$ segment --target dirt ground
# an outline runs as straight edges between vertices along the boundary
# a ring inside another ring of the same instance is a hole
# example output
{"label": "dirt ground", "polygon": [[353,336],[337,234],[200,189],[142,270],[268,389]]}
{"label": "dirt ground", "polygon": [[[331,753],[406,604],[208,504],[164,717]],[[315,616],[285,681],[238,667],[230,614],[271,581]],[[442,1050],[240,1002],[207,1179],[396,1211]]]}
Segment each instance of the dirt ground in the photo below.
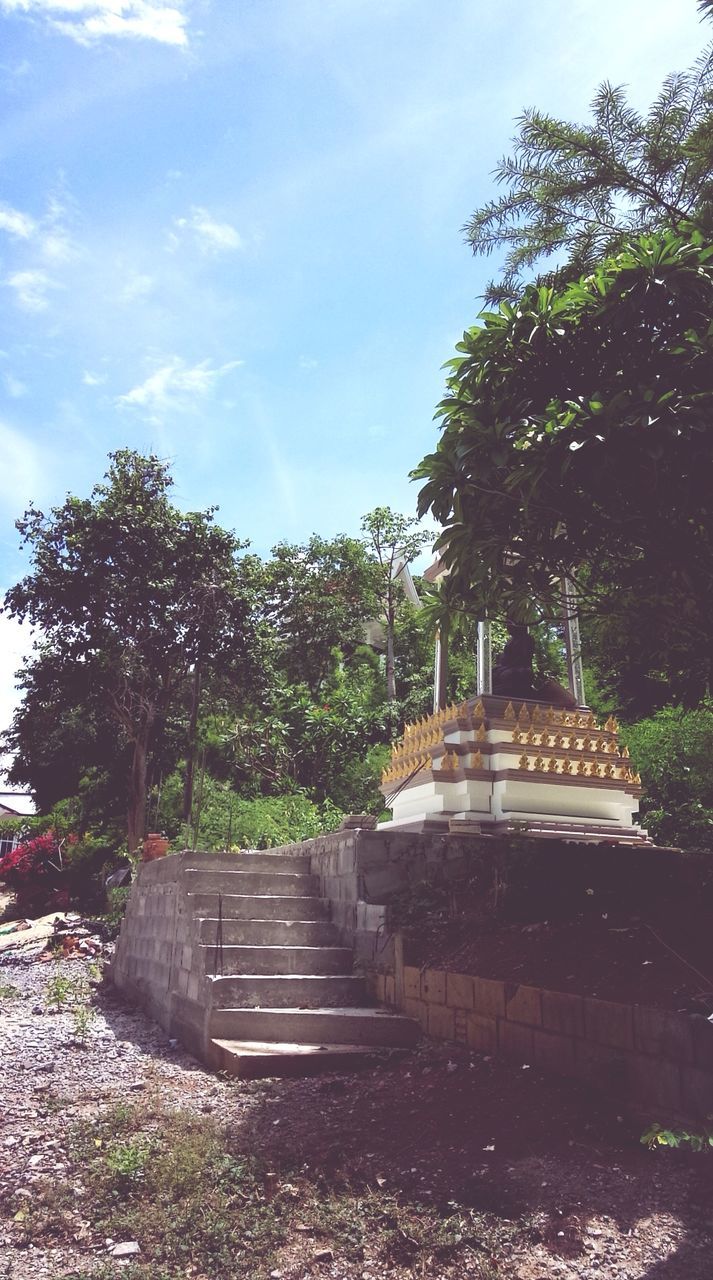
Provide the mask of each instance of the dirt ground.
{"label": "dirt ground", "polygon": [[[81,1187],[71,1153],[76,1122],[101,1116],[116,1102],[152,1097],[224,1124],[233,1148],[257,1154],[270,1173],[270,1193],[284,1208],[287,1236],[265,1273],[277,1280],[368,1280],[425,1276],[432,1280],[587,1280],[604,1276],[627,1280],[713,1280],[713,1158],[642,1147],[639,1133],[606,1100],[575,1084],[544,1077],[530,1067],[512,1067],[452,1046],[424,1042],[416,1052],[358,1074],[299,1080],[243,1082],[213,1076],[166,1038],[163,1032],[108,991],[97,996],[91,1025],[80,1043],[69,1012],[49,1013],[46,985],[57,971],[75,977],[88,969],[85,960],[43,964],[4,957],[0,970],[0,1150],[0,1277],[14,1280],[108,1275],[154,1280],[175,1276],[142,1255],[140,1271],[110,1259],[108,1244],[92,1222],[91,1188]],[[77,1209],[66,1229],[47,1238],[27,1232],[25,1207],[47,1184],[77,1181]],[[314,1206],[336,1195],[338,1207],[327,1222]],[[215,1280],[189,1266],[179,1274]]]}
{"label": "dirt ground", "polygon": [[690,912],[679,919],[673,911],[644,919],[609,909],[570,921],[544,921],[522,924],[509,924],[484,918],[474,922],[454,920],[428,934],[415,932],[409,951],[409,962],[446,968],[455,971],[599,997],[605,999],[708,1014],[713,1013],[713,967],[710,918],[694,920]]}

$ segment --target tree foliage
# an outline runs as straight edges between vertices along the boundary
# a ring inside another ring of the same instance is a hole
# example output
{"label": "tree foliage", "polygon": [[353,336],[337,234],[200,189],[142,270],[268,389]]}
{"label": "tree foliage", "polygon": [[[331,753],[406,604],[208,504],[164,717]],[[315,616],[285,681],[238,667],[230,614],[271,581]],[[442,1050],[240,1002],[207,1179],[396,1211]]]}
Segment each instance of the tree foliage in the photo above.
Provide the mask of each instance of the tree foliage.
{"label": "tree foliage", "polygon": [[670,232],[641,238],[579,282],[560,288],[528,285],[515,305],[505,302],[465,333],[450,367],[447,395],[440,405],[443,432],[437,451],[424,459],[414,474],[426,481],[419,498],[419,512],[431,511],[444,527],[439,550],[468,597],[490,616],[534,617],[557,614],[560,578],[580,571],[580,584],[600,615],[632,617],[632,605],[655,607],[659,626],[649,636],[648,662],[656,657],[665,671],[668,642],[674,634],[705,655],[706,679],[710,679],[713,660],[713,452],[709,444],[713,409],[713,253],[696,234],[686,238]]}
{"label": "tree foliage", "polygon": [[713,705],[709,701],[692,710],[674,706],[664,707],[654,715],[624,729],[623,736],[641,773],[644,790],[642,805],[642,820],[658,843],[713,849],[713,776],[710,765],[713,748]]}
{"label": "tree foliage", "polygon": [[251,604],[237,556],[244,544],[214,524],[213,512],[181,514],[168,500],[172,482],[166,465],[158,459],[123,450],[111,455],[105,484],[97,485],[89,499],[71,497],[47,516],[33,507],[16,524],[33,557],[33,571],[6,594],[4,610],[40,629],[65,677],[80,671],[86,694],[107,712],[130,749],[127,816],[129,849],[135,849],[144,836],[148,759],[153,733],[189,673],[199,664],[219,661],[221,655],[250,650]]}
{"label": "tree foliage", "polygon": [[[679,230],[692,223],[709,236],[713,230],[713,46],[708,46],[690,70],[668,76],[647,114],[640,114],[629,105],[624,88],[603,82],[592,102],[592,121],[583,125],[562,121],[533,107],[518,117],[513,153],[500,161],[494,175],[504,192],[474,212],[464,229],[475,254],[505,250],[502,278],[489,284],[485,299],[491,303],[516,296],[523,282],[552,258],[555,272],[541,282],[562,284],[591,271],[599,261],[617,252],[629,237],[667,227]],[[713,8],[702,3],[701,12]]]}

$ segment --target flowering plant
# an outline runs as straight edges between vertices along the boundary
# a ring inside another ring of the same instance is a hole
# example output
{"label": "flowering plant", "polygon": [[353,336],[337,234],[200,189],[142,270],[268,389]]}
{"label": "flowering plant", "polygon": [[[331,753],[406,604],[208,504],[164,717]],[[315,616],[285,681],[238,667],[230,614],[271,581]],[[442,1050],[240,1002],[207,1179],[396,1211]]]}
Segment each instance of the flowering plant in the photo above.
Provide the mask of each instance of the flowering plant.
{"label": "flowering plant", "polygon": [[61,908],[67,905],[66,866],[63,856],[64,839],[59,839],[55,830],[51,830],[22,842],[0,858],[0,880],[4,880],[16,893],[18,908],[25,910],[45,904]]}

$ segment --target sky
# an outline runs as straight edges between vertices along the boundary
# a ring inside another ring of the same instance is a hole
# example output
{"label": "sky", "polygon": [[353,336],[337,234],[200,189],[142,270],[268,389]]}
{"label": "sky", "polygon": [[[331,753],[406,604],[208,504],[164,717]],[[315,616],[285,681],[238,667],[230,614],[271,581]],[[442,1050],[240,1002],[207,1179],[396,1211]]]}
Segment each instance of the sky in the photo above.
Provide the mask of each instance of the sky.
{"label": "sky", "polygon": [[[646,108],[667,73],[690,66],[707,38],[692,0],[450,0],[437,6],[432,0],[0,0],[0,595],[30,568],[13,524],[31,501],[46,512],[69,492],[85,495],[103,476],[109,451],[127,446],[171,461],[176,505],[194,510],[218,504],[218,518],[265,556],[276,542],[358,530],[361,515],[382,503],[413,514],[417,493],[407,474],[438,440],[432,414],[443,387],[442,365],[475,315],[495,263],[474,259],[460,230],[472,211],[495,193],[491,171],[509,145],[518,112],[532,104],[567,119],[583,119],[600,80],[628,84],[633,105]],[[7,724],[15,698],[13,673],[29,639],[0,615],[0,730]]]}

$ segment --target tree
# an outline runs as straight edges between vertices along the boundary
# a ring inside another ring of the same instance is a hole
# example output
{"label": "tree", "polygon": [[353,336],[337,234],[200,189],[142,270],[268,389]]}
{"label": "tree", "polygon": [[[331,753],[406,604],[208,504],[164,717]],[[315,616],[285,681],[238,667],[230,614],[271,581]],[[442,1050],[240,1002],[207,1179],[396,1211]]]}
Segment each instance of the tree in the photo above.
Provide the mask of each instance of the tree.
{"label": "tree", "polygon": [[130,746],[127,810],[128,850],[135,851],[145,835],[148,758],[156,729],[190,672],[237,649],[248,653],[252,630],[252,599],[242,575],[238,553],[245,544],[215,524],[212,511],[182,514],[168,500],[172,481],[166,463],[123,449],[111,455],[105,484],[97,485],[87,500],[70,496],[47,516],[32,506],[16,524],[32,554],[33,571],[5,595],[4,610],[40,629],[64,672],[83,670],[85,682]]}
{"label": "tree", "polygon": [[[463,230],[476,255],[505,249],[502,279],[487,286],[487,303],[515,297],[529,272],[549,258],[555,258],[555,271],[541,282],[562,284],[592,270],[596,263],[618,251],[629,237],[667,227],[679,230],[692,223],[710,237],[713,232],[713,46],[708,46],[691,70],[668,76],[646,116],[638,113],[627,102],[625,89],[604,82],[593,99],[591,124],[572,124],[531,108],[518,117],[513,154],[502,159],[495,170],[496,181],[505,188],[504,193],[475,211]],[[698,5],[704,15],[713,14],[713,2]]]}
{"label": "tree", "polygon": [[386,507],[378,507],[362,518],[361,526],[377,568],[377,597],[386,628],[386,669],[387,701],[392,702],[396,699],[394,632],[397,608],[403,590],[398,578],[399,569],[412,561],[430,539],[430,534],[416,528],[418,521],[394,512]]}
{"label": "tree", "polygon": [[364,642],[365,625],[377,608],[377,573],[362,541],[343,535],[327,540],[314,534],[304,546],[280,542],[272,551],[272,559],[265,564],[264,579],[266,617],[273,631],[276,644],[274,659],[277,666],[293,684],[305,683],[314,697],[332,670],[334,649],[348,655]]}
{"label": "tree", "polygon": [[709,444],[713,410],[713,252],[696,233],[687,238],[670,232],[641,238],[578,283],[561,288],[528,286],[514,306],[506,302],[465,333],[450,367],[447,393],[438,410],[444,424],[438,450],[424,459],[414,474],[426,481],[419,498],[419,512],[430,510],[445,527],[439,543],[442,555],[460,581],[463,595],[490,617],[509,615],[526,620],[557,615],[560,579],[577,572],[585,601],[615,617],[647,603],[659,622],[648,638],[664,671],[672,632],[705,657],[706,680],[713,678],[713,453]]}

